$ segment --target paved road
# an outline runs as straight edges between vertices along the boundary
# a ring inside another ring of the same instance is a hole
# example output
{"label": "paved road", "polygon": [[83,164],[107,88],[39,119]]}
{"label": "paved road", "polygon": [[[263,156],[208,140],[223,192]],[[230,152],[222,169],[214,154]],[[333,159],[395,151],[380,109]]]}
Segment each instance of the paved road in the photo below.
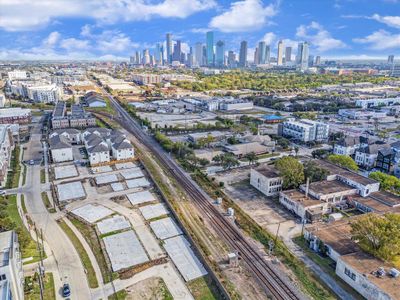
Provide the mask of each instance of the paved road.
{"label": "paved road", "polygon": [[[37,228],[43,230],[44,237],[54,254],[58,267],[61,278],[55,278],[56,286],[60,286],[60,281],[69,283],[71,288],[71,299],[79,299],[86,300],[91,298],[90,291],[86,278],[85,272],[80,260],[79,256],[71,242],[63,231],[58,225],[54,217],[55,215],[49,214],[43,203],[41,196],[40,171],[41,166],[37,164],[32,166],[27,167],[26,183],[22,190],[25,196],[25,202],[28,213],[36,224]],[[40,128],[41,124],[36,124],[32,131],[31,138],[25,151],[27,157],[34,159],[42,154],[38,152],[42,150],[37,147],[41,137]],[[57,298],[62,298],[59,294]]]}

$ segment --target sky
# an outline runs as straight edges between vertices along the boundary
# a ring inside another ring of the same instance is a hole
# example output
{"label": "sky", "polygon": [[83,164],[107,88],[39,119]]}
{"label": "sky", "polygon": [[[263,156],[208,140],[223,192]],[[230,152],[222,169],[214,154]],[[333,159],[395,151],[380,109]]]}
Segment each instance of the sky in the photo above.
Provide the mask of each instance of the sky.
{"label": "sky", "polygon": [[308,41],[310,45],[310,54],[332,59],[385,59],[390,53],[400,58],[400,0],[242,0],[236,1],[214,0],[0,0],[0,60],[61,60],[70,59],[125,60],[136,51],[148,48],[152,50],[158,42],[165,42],[165,35],[168,31],[173,34],[173,40],[182,40],[184,52],[197,42],[205,42],[205,32],[212,29],[215,33],[215,42],[222,39],[225,43],[225,51],[232,50],[238,52],[241,40],[248,40],[250,57],[259,41],[265,41],[270,44],[275,57],[277,42],[282,39],[286,46],[293,46],[296,53],[298,41]]}

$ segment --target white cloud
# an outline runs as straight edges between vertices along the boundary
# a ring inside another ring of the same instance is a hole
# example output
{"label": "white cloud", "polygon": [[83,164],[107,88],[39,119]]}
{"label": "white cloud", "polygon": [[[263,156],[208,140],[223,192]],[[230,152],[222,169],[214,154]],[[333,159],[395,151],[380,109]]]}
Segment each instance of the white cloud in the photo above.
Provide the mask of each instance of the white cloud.
{"label": "white cloud", "polygon": [[72,38],[66,38],[68,39],[63,39],[60,43],[60,47],[66,49],[67,51],[80,49],[80,50],[89,48],[89,42],[88,40],[84,40]]}
{"label": "white cloud", "polygon": [[400,16],[380,16],[379,14],[375,14],[371,17],[370,18],[384,24],[385,24],[390,27],[399,28],[400,28]]}
{"label": "white cloud", "polygon": [[264,41],[267,45],[272,45],[276,39],[276,35],[272,32],[267,32],[269,33],[266,33],[260,41]]}
{"label": "white cloud", "polygon": [[47,38],[43,40],[42,44],[46,47],[51,47],[55,46],[58,42],[61,36],[58,31],[53,31],[55,32],[51,32]]}
{"label": "white cloud", "polygon": [[195,13],[213,8],[217,5],[214,0],[164,0],[158,4],[153,4],[146,0],[56,0],[43,0],[39,1],[23,0],[0,0],[0,28],[9,31],[30,31],[42,28],[59,18],[72,17],[81,17],[90,18],[102,23],[112,24],[121,21],[129,21],[148,20],[155,17],[170,18],[185,18]]}
{"label": "white cloud", "polygon": [[226,11],[220,15],[213,17],[210,22],[209,26],[223,32],[244,32],[258,30],[267,24],[270,18],[277,14],[277,10],[276,6],[272,4],[264,6],[261,0],[245,0],[232,3],[229,10]]}
{"label": "white cloud", "polygon": [[353,39],[354,42],[364,44],[369,44],[371,49],[376,50],[383,50],[396,48],[400,48],[400,34],[393,34],[384,30],[378,30],[380,31],[376,31],[369,35],[363,38],[357,38]]}
{"label": "white cloud", "polygon": [[117,52],[119,53],[131,50],[140,46],[136,43],[133,43],[130,38],[123,33],[116,31],[105,31],[95,37],[95,40],[97,40],[97,47],[99,51],[103,52],[113,52],[113,53]]}
{"label": "white cloud", "polygon": [[302,25],[298,27],[297,26],[296,35],[299,38],[304,39],[310,42],[312,46],[316,47],[316,51],[322,52],[327,51],[332,49],[343,48],[347,47],[343,41],[333,38],[329,32],[323,28],[323,26],[316,22],[312,22],[308,25]]}

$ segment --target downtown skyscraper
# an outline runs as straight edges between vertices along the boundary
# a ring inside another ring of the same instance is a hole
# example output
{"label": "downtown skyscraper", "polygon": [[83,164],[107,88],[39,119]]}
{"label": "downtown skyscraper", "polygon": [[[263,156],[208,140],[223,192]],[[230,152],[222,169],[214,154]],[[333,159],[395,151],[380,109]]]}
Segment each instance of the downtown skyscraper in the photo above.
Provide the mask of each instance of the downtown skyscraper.
{"label": "downtown skyscraper", "polygon": [[212,31],[210,31],[206,33],[206,50],[207,64],[208,66],[212,66],[214,63],[214,32]]}
{"label": "downtown skyscraper", "polygon": [[264,41],[260,41],[258,45],[258,60],[259,64],[265,64],[266,62],[266,43]]}
{"label": "downtown skyscraper", "polygon": [[300,67],[301,70],[305,70],[308,68],[309,54],[309,45],[307,42],[303,42],[298,44],[298,51],[297,55],[298,59],[298,63]]}
{"label": "downtown skyscraper", "polygon": [[279,66],[283,65],[283,58],[284,44],[282,40],[280,40],[278,44],[277,61],[277,65]]}
{"label": "downtown skyscraper", "polygon": [[172,35],[169,33],[167,33],[166,36],[166,57],[167,55],[166,59],[169,65],[172,61]]}
{"label": "downtown skyscraper", "polygon": [[225,45],[223,41],[219,40],[216,44],[216,58],[215,65],[218,67],[224,67],[225,63]]}
{"label": "downtown skyscraper", "polygon": [[246,67],[247,65],[247,52],[248,48],[247,41],[242,41],[240,46],[239,61],[239,67]]}

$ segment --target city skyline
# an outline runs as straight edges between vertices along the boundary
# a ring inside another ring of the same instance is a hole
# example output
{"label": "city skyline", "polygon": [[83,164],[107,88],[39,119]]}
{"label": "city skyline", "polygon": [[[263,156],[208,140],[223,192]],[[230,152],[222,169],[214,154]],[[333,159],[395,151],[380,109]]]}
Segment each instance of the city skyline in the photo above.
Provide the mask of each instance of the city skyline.
{"label": "city skyline", "polygon": [[231,50],[239,54],[241,41],[248,41],[247,60],[253,60],[255,48],[262,42],[270,46],[272,56],[276,56],[278,41],[282,40],[285,46],[296,50],[299,42],[307,41],[313,55],[325,58],[364,59],[386,59],[388,55],[399,56],[400,40],[400,17],[393,14],[400,5],[398,1],[381,0],[371,3],[365,0],[352,1],[338,0],[330,2],[309,0],[297,1],[262,1],[258,0],[228,1],[199,0],[193,1],[115,1],[111,2],[103,1],[66,1],[62,0],[57,2],[57,8],[50,5],[46,7],[39,2],[27,3],[22,1],[0,2],[0,34],[3,43],[0,47],[0,60],[70,59],[128,60],[135,52],[150,48],[153,53],[157,48],[157,44],[161,42],[166,52],[165,35],[171,32],[174,41],[180,40],[182,52],[186,53],[199,42],[206,44],[205,33],[211,31],[214,48],[218,40],[224,42],[225,56]]}

